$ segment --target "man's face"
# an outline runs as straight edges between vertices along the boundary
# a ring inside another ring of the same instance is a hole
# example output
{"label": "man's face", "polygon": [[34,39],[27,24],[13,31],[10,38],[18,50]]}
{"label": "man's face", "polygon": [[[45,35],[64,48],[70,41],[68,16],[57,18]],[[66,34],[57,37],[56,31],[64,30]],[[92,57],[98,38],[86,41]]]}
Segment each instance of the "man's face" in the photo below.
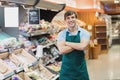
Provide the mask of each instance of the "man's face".
{"label": "man's face", "polygon": [[71,15],[66,17],[65,20],[68,26],[68,27],[72,28],[75,27],[76,23],[76,19],[75,14],[73,14]]}

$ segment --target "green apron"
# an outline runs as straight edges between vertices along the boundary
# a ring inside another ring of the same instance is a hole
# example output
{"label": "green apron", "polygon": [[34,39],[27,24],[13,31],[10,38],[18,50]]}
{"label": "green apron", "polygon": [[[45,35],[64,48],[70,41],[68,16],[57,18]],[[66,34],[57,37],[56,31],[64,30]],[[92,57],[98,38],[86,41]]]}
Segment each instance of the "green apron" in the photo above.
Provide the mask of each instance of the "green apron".
{"label": "green apron", "polygon": [[[86,62],[84,58],[85,54],[84,55],[84,51],[75,50],[71,51],[71,52],[67,54],[63,54],[62,57],[62,64],[60,74],[60,80],[89,80],[88,72],[87,71]],[[66,41],[71,42],[80,43],[80,31],[78,31],[77,35],[69,36],[69,32],[66,32]]]}

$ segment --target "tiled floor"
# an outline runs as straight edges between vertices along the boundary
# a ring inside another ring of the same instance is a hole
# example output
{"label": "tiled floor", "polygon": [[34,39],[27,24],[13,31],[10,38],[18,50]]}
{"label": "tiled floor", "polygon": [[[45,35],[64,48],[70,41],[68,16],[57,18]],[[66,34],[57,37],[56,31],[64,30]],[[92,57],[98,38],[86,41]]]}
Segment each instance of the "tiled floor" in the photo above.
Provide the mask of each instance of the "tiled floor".
{"label": "tiled floor", "polygon": [[116,44],[110,47],[112,48],[109,49],[109,53],[107,54],[100,54],[98,59],[92,60],[87,60],[87,65],[89,74],[90,80],[120,80],[120,44]]}

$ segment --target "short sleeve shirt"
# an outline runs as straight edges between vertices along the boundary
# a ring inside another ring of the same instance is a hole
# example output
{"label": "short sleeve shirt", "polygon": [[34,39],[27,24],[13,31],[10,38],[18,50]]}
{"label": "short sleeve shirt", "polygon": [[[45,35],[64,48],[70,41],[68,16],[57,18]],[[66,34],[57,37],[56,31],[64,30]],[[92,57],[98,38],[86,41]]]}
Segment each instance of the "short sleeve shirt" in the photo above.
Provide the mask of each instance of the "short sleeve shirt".
{"label": "short sleeve shirt", "polygon": [[[80,37],[81,39],[90,40],[90,33],[86,30],[82,28],[78,27],[78,31],[80,31]],[[69,36],[74,35],[71,33],[70,32],[68,29],[69,28],[65,29],[58,34],[57,42],[58,40],[58,42],[61,41],[66,40],[66,32],[69,32]],[[76,35],[77,35],[77,34],[76,33]]]}

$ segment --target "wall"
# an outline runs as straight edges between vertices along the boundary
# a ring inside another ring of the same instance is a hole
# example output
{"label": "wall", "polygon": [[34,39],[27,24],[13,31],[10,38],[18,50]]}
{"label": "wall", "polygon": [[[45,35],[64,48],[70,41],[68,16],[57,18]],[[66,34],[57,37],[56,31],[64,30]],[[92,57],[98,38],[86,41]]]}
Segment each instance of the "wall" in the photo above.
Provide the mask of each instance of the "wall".
{"label": "wall", "polygon": [[[12,27],[11,25],[10,29],[8,26],[6,29],[4,22],[4,7],[0,7],[0,26],[2,27],[2,31],[3,31],[13,37],[16,37],[17,38],[19,34],[19,30],[18,27]],[[19,7],[19,23],[20,23],[26,19],[27,17],[25,13],[26,13],[26,9],[25,11],[22,7]]]}
{"label": "wall", "polygon": [[0,28],[3,29],[4,27],[4,8],[2,7],[0,7]]}
{"label": "wall", "polygon": [[19,31],[18,32],[18,27],[12,27],[11,25],[10,29],[8,26],[6,29],[4,22],[5,24],[4,19],[4,7],[0,7],[0,26],[2,27],[2,31],[3,31],[9,35],[13,37],[18,37]]}
{"label": "wall", "polygon": [[95,15],[95,12],[78,12],[78,18],[83,21],[87,24],[94,25],[94,22],[96,22],[97,18]]}
{"label": "wall", "polygon": [[76,0],[76,7],[80,9],[92,9],[96,6],[94,6],[95,4],[95,0]]}
{"label": "wall", "polygon": [[87,25],[88,27],[88,25],[92,25],[92,30],[90,30],[90,31],[92,35],[92,37],[90,38],[94,39],[94,24],[97,20],[97,17],[95,16],[95,12],[78,12],[78,18],[83,21],[87,24],[86,29],[88,29]]}
{"label": "wall", "polygon": [[23,22],[28,20],[27,15],[27,10],[23,9],[23,7],[19,7],[19,24]]}

